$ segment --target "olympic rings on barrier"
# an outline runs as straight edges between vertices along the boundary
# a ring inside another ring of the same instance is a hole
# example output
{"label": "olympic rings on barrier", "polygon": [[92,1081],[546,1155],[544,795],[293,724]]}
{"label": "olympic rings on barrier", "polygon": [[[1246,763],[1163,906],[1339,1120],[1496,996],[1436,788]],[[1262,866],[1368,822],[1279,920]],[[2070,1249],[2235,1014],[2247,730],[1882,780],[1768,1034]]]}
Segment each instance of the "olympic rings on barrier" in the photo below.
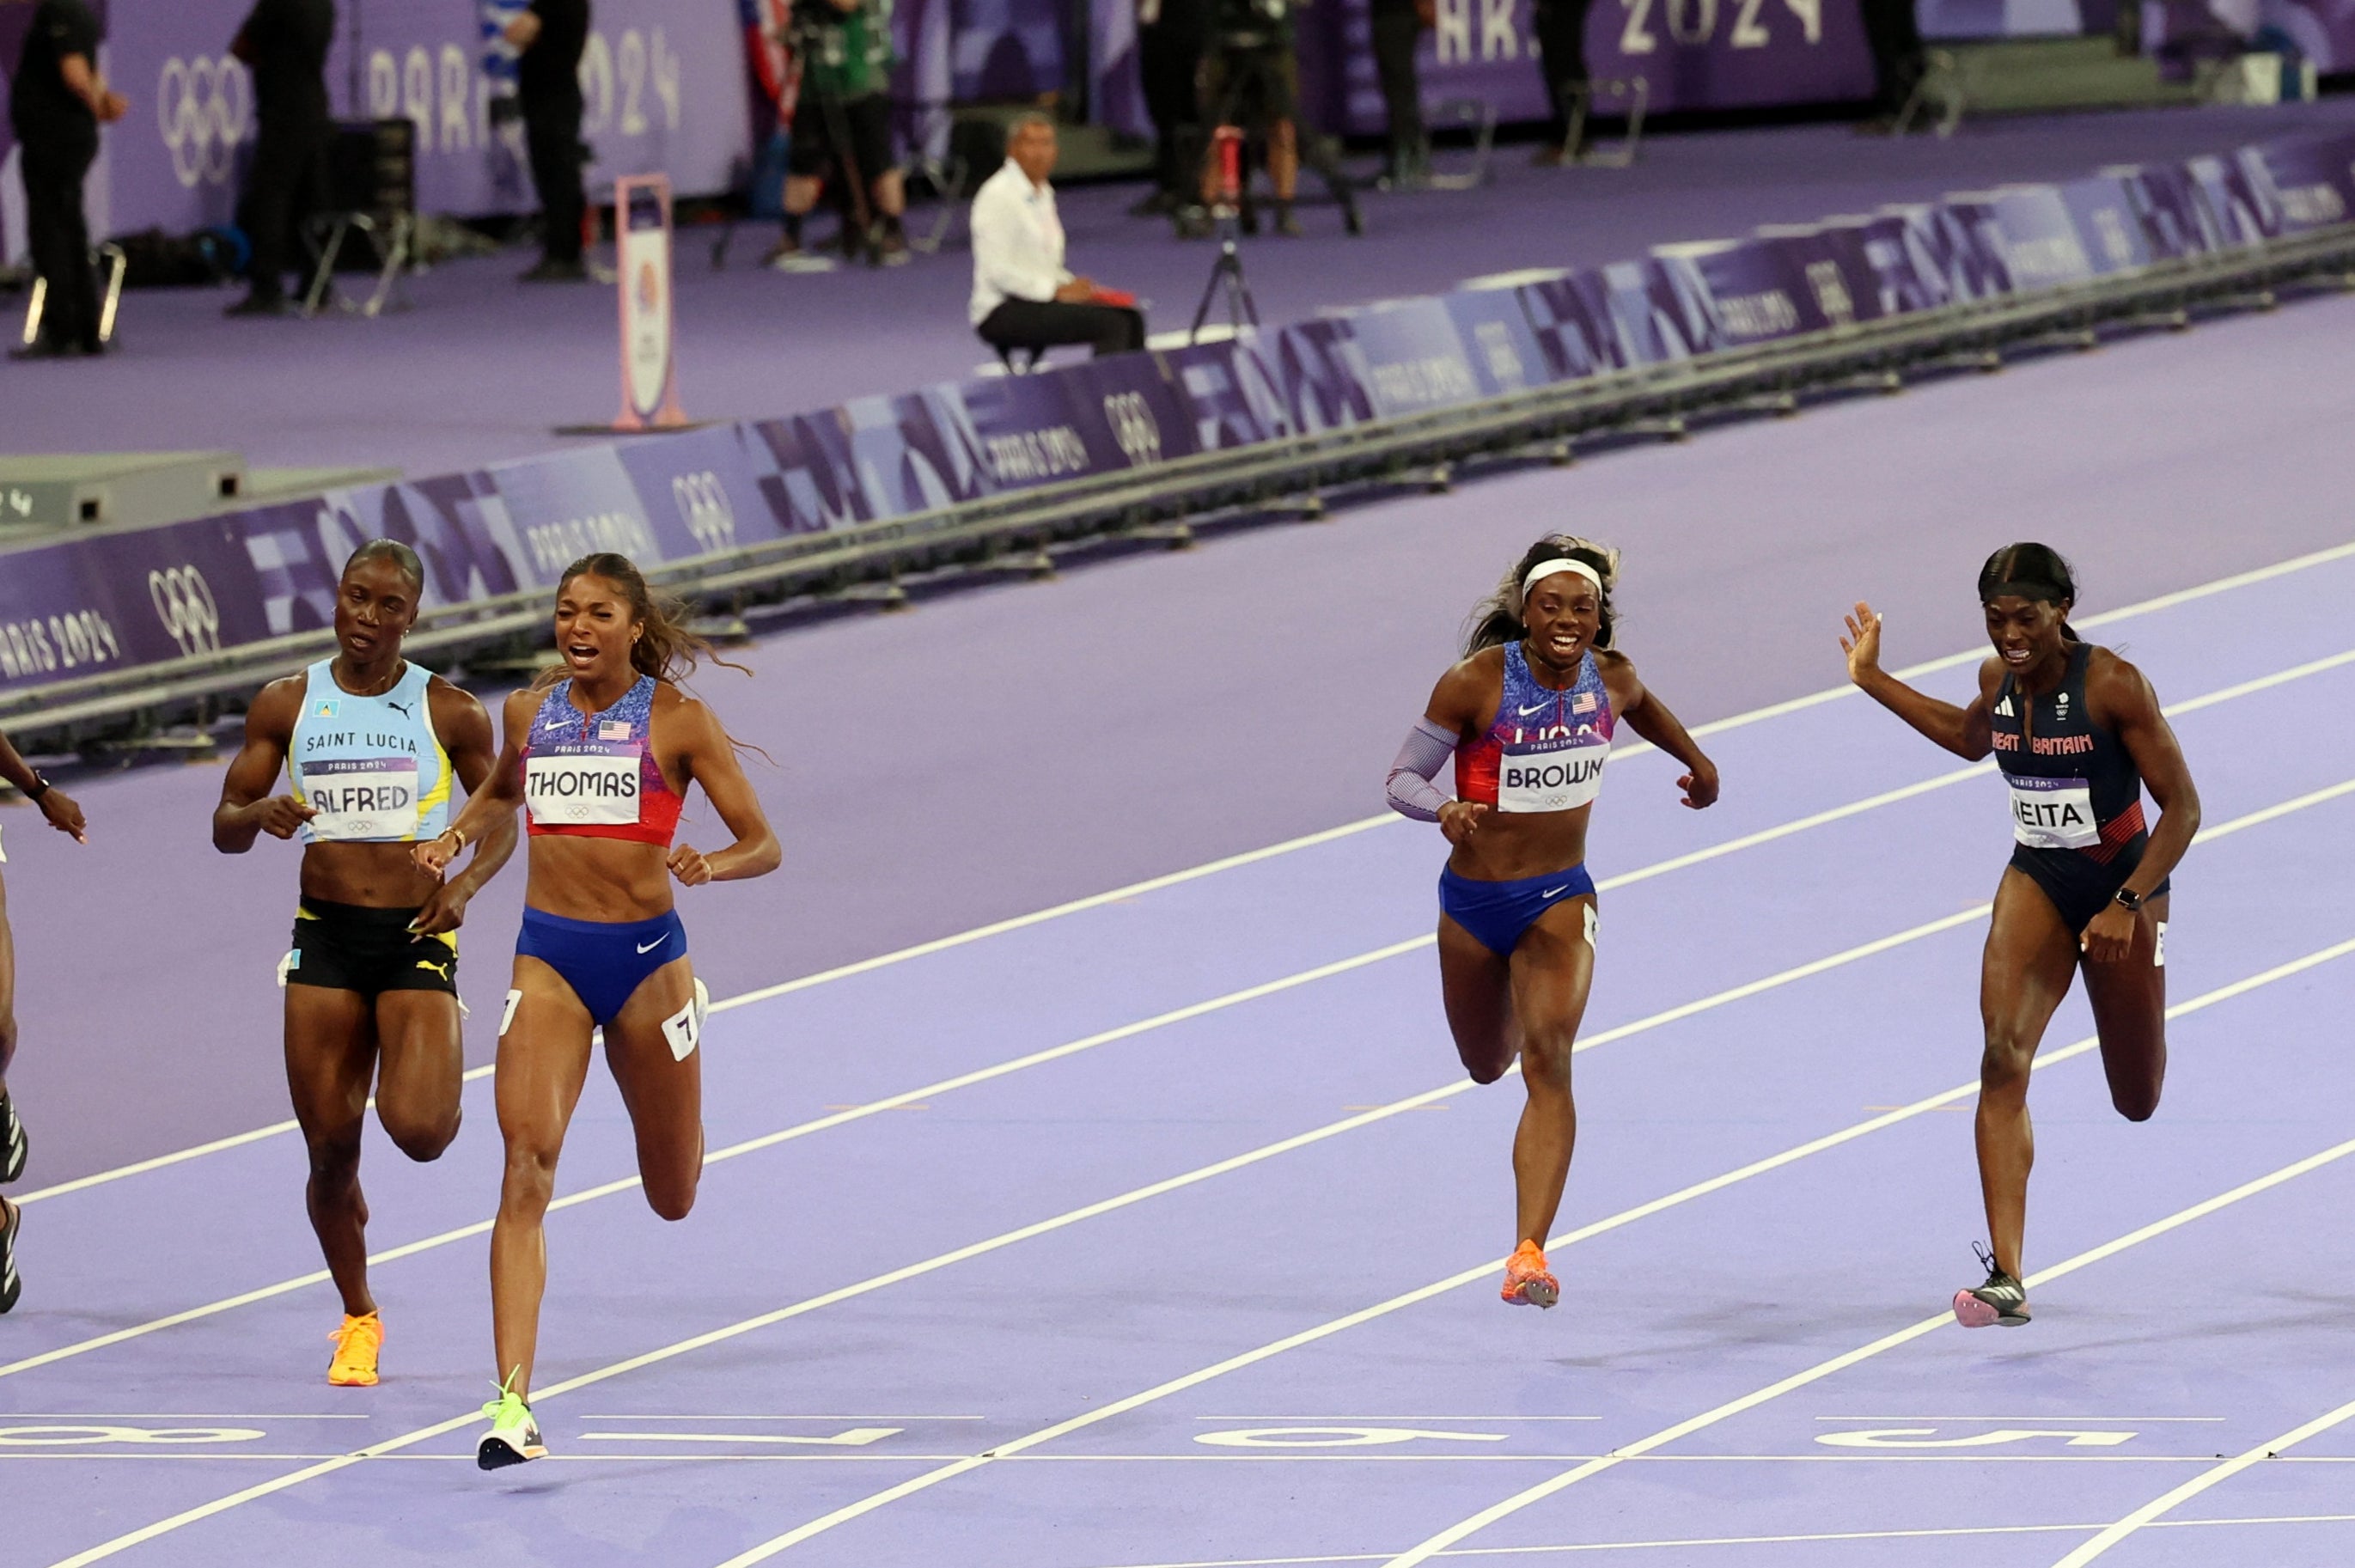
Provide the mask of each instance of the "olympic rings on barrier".
{"label": "olympic rings on barrier", "polygon": [[191,564],[165,570],[151,570],[147,575],[151,601],[165,630],[179,646],[183,656],[220,650],[218,606],[201,571]]}
{"label": "olympic rings on barrier", "polygon": [[1142,393],[1131,391],[1107,395],[1103,400],[1104,411],[1118,445],[1133,466],[1158,461],[1162,446],[1161,433],[1150,406]]}
{"label": "olympic rings on barrier", "polygon": [[710,470],[675,475],[671,482],[672,494],[680,517],[703,550],[709,552],[733,547],[737,527],[731,503],[722,481]]}
{"label": "olympic rings on barrier", "polygon": [[232,59],[198,56],[193,61],[172,57],[162,67],[156,96],[159,128],[181,185],[191,189],[202,183],[226,184],[234,166],[236,147],[247,137],[250,116],[250,79],[244,66]]}
{"label": "olympic rings on barrier", "polygon": [[155,1429],[123,1426],[91,1424],[0,1426],[0,1446],[83,1446],[111,1444],[135,1445],[172,1445],[250,1442],[267,1435],[261,1430],[231,1427],[209,1428]]}

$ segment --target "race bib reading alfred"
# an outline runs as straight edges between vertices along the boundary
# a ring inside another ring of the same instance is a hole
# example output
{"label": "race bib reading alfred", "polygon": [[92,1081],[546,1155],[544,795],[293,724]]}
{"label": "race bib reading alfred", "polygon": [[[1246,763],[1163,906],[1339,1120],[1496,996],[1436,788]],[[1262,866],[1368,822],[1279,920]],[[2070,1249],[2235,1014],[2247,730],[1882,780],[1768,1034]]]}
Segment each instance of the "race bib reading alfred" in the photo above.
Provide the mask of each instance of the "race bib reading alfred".
{"label": "race bib reading alfred", "polygon": [[1554,812],[1590,805],[1598,795],[1610,742],[1586,735],[1504,746],[1499,763],[1497,805],[1501,811],[1522,813]]}
{"label": "race bib reading alfred", "polygon": [[561,826],[633,826],[640,820],[640,755],[634,747],[623,752],[569,751],[536,752],[527,759],[525,783],[527,805],[535,822]]}
{"label": "race bib reading alfred", "polygon": [[414,839],[419,827],[419,763],[413,756],[315,761],[303,766],[302,779],[305,798],[317,813],[308,825],[314,841],[394,841]]}
{"label": "race bib reading alfred", "polygon": [[2010,792],[2016,840],[2024,847],[2051,849],[2081,849],[2094,847],[2100,842],[2087,781],[2005,774]]}

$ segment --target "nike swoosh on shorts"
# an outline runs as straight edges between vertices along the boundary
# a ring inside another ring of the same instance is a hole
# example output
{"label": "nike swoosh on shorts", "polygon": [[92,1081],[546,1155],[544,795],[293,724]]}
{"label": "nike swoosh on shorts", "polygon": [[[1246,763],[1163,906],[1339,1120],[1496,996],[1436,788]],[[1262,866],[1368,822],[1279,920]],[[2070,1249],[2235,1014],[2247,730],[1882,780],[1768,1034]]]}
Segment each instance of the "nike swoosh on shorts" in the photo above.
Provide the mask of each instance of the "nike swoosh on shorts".
{"label": "nike swoosh on shorts", "polygon": [[667,941],[668,933],[665,933],[662,936],[658,937],[655,943],[638,945],[636,950],[639,955],[645,955]]}

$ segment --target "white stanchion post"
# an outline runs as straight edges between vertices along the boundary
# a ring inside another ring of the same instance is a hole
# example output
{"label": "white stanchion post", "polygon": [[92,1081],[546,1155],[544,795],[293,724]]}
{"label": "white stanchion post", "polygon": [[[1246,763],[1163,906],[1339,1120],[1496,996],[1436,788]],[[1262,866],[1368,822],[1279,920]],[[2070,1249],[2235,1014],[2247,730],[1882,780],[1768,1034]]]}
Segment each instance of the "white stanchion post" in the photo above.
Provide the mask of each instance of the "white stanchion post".
{"label": "white stanchion post", "polygon": [[615,230],[623,405],[613,428],[620,432],[687,428],[690,424],[678,402],[676,382],[671,189],[666,174],[623,177],[616,182]]}

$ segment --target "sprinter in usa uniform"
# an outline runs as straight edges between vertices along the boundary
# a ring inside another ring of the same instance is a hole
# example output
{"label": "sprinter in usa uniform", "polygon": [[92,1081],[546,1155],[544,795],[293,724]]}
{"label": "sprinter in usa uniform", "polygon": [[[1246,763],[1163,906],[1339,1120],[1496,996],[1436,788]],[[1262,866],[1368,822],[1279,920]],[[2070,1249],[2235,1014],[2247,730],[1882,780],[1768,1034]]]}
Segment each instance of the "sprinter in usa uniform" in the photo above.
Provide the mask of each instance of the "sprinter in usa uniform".
{"label": "sprinter in usa uniform", "polygon": [[[1518,1240],[1500,1292],[1507,1304],[1553,1307],[1561,1291],[1542,1253],[1565,1187],[1576,1131],[1570,1061],[1591,985],[1597,912],[1595,887],[1584,866],[1587,826],[1619,720],[1686,767],[1678,783],[1688,806],[1703,809],[1718,798],[1717,770],[1623,656],[1611,650],[1617,552],[1570,536],[1550,535],[1536,543],[1474,613],[1465,657],[1443,677],[1387,777],[1387,800],[1401,815],[1439,824],[1453,850],[1441,877],[1438,946],[1445,1008],[1460,1058],[1476,1083],[1494,1083],[1519,1058],[1528,1098],[1514,1143]],[[1431,782],[1453,754],[1456,794],[1451,799]]]}
{"label": "sprinter in usa uniform", "polygon": [[[2078,638],[2067,622],[2077,592],[2068,564],[2048,546],[2022,542],[1995,552],[1982,568],[1977,587],[1995,656],[1982,663],[1977,698],[1966,708],[1930,699],[1880,668],[1881,617],[1859,602],[1841,641],[1854,683],[1936,744],[1972,761],[1994,754],[2009,790],[2015,849],[1998,885],[1982,964],[1981,1003],[1985,1040],[1975,1138],[1992,1252],[1981,1255],[1985,1284],[1955,1293],[1953,1309],[1965,1327],[2022,1326],[2030,1320],[2021,1257],[2033,1139],[2026,1096],[2034,1057],[2051,1016],[2082,971],[2114,1106],[2130,1121],[2145,1121],[2157,1110],[2165,1074],[2165,944],[2171,873],[2198,830],[2201,806],[2188,767],[2149,683],[2131,663]],[[2141,798],[2146,788],[2160,808],[2157,826],[2147,829]]]}
{"label": "sprinter in usa uniform", "polygon": [[[284,1051],[293,1106],[309,1150],[308,1212],[344,1304],[328,1381],[344,1386],[375,1385],[384,1327],[367,1279],[367,1206],[358,1180],[361,1131],[371,1091],[384,1131],[413,1160],[432,1161],[451,1144],[460,1127],[463,1066],[455,935],[471,896],[513,852],[513,821],[484,837],[465,872],[444,882],[414,866],[409,847],[442,830],[455,781],[472,794],[489,776],[496,748],[487,715],[476,698],[402,657],[422,591],[422,566],[409,547],[382,539],[360,547],[343,569],[334,617],[339,653],[265,688],[247,714],[243,746],[228,770],[211,832],[221,853],[244,854],[262,833],[304,845],[293,944],[278,968],[284,995]],[[290,780],[286,795],[270,795],[282,768]]]}
{"label": "sprinter in usa uniform", "polygon": [[[491,781],[441,837],[416,846],[417,865],[435,876],[466,846],[508,824],[520,803],[530,824],[527,903],[501,1029],[496,1090],[506,1158],[490,1260],[498,1394],[484,1410],[493,1425],[478,1443],[478,1465],[487,1471],[545,1456],[546,1448],[527,1403],[546,1273],[543,1223],[569,1123],[585,1083],[596,1030],[634,1129],[644,1193],[663,1219],[683,1220],[695,1201],[704,1151],[698,1048],[706,998],[693,974],[671,887],[758,877],[776,869],[781,851],[729,736],[710,709],[676,685],[710,648],[681,625],[684,606],[654,593],[626,557],[597,552],[572,563],[559,584],[554,623],[560,664],[506,704],[505,745]],[[735,841],[708,855],[674,840],[684,793],[698,784]]]}

